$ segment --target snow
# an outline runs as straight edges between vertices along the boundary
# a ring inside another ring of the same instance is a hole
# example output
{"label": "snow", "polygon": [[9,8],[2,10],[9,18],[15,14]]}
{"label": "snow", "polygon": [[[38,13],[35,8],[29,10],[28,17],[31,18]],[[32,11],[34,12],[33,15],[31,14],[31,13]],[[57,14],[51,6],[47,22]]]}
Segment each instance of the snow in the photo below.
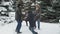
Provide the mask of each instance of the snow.
{"label": "snow", "polygon": [[[17,25],[17,23],[14,19],[15,15],[15,12],[10,12],[9,15],[9,17],[0,16],[0,34],[16,34],[15,29]],[[55,23],[50,23],[40,22],[40,29],[39,31],[36,27],[35,31],[39,33],[37,34],[60,34],[60,24],[58,23],[59,24]],[[22,34],[32,34],[30,30],[29,31],[29,26],[26,26],[26,25],[25,21],[22,22],[22,26],[21,30]],[[14,21],[10,23],[9,24],[10,21]],[[7,21],[5,24],[4,21]]]}
{"label": "snow", "polygon": [[3,9],[3,11],[7,11],[7,9],[3,7],[0,7],[0,13]]}
{"label": "snow", "polygon": [[12,5],[14,3],[9,1],[10,2],[4,2],[6,1],[2,2],[2,5],[6,6],[7,5]]}
{"label": "snow", "polygon": [[[34,30],[38,32],[38,34],[60,34],[60,30],[59,27],[60,29],[60,24],[48,23],[41,22],[40,25],[41,23],[40,28],[40,30],[38,30],[37,28]],[[0,34],[16,34],[15,29],[17,25],[17,22],[15,20],[13,23],[7,24],[3,26],[0,26]],[[32,34],[28,27],[30,26],[26,26],[25,21],[23,21],[22,24],[22,26],[21,30],[22,34]]]}

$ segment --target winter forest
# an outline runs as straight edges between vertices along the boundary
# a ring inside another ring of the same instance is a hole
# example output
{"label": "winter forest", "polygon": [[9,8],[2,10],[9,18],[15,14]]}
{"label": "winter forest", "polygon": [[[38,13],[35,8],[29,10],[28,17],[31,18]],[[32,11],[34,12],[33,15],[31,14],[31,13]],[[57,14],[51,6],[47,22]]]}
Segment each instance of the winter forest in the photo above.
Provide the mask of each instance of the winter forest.
{"label": "winter forest", "polygon": [[[38,25],[36,20],[36,29],[34,30],[39,33],[38,34],[60,34],[60,12],[59,12],[60,11],[60,0],[31,0],[31,1],[33,1],[32,3],[31,6],[30,6],[30,3],[29,4],[30,0],[22,0],[23,1],[23,4],[22,4],[23,6],[21,10],[22,10],[21,13],[22,13],[22,17],[21,17],[23,21],[22,21],[22,27],[21,27],[21,31],[23,32],[21,34],[32,34],[32,32],[31,31],[29,31],[29,26],[30,25],[28,19],[26,19],[27,18],[27,11],[29,11],[29,10],[33,11],[33,14],[36,9],[34,9],[34,7],[35,5],[34,5],[34,1],[35,1],[35,4],[39,6],[39,10],[38,11],[40,11],[40,13],[38,12],[40,15],[38,16],[37,18],[33,18],[37,20],[39,18],[40,21],[39,23],[40,25],[39,25],[40,29],[38,29]],[[16,13],[16,11],[18,9],[16,6],[18,5],[16,5],[16,2],[18,2],[18,0],[0,0],[0,34],[16,34],[15,29],[16,29],[17,23],[15,19],[15,13]],[[31,7],[30,9],[29,7]],[[39,17],[39,16],[41,16]],[[39,5],[38,5],[39,4]],[[32,9],[33,8],[33,9]],[[37,8],[38,9],[38,8]],[[26,21],[27,20],[27,21]],[[27,22],[27,23],[26,22]]]}

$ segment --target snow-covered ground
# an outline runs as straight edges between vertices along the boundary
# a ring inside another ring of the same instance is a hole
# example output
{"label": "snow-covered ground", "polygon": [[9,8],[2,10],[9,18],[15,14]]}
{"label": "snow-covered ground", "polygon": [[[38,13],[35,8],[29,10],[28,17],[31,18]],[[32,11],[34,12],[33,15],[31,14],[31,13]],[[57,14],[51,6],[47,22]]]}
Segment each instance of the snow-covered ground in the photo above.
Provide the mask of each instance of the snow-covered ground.
{"label": "snow-covered ground", "polygon": [[[16,34],[15,29],[17,25],[17,22],[14,20],[15,14],[16,13],[13,12],[9,13],[9,17],[0,16],[0,34]],[[37,28],[34,30],[38,32],[38,34],[60,34],[60,24],[55,24],[57,23],[53,24],[55,23],[47,23],[41,22],[40,25],[41,23],[40,28],[40,30],[38,30]],[[21,30],[22,34],[32,34],[30,30],[29,31],[29,26],[26,26],[26,25],[25,21],[22,22],[22,26]],[[9,23],[10,21],[11,23]],[[11,22],[11,21],[12,21],[13,22]],[[7,23],[4,23],[5,22]]]}
{"label": "snow-covered ground", "polygon": [[[40,26],[40,30],[38,30],[37,28],[34,30],[38,32],[38,34],[60,34],[60,24],[48,23],[41,22],[40,24],[41,24]],[[17,25],[16,21],[12,22],[14,23],[7,24],[3,26],[0,26],[0,34],[16,34],[15,29]],[[32,34],[29,29],[27,25],[26,27],[25,21],[22,22],[22,26],[21,30],[22,34]]]}

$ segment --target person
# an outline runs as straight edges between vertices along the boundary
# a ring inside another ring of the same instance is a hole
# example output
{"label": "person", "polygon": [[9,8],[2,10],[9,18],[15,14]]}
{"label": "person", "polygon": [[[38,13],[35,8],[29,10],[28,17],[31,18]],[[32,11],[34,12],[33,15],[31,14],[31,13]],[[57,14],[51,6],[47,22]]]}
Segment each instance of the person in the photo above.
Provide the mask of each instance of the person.
{"label": "person", "polygon": [[16,32],[18,33],[22,33],[20,31],[22,24],[22,18],[21,20],[22,14],[22,10],[21,10],[23,6],[23,1],[22,0],[18,0],[16,3],[16,8],[15,19],[16,20],[18,24],[17,23]]}
{"label": "person", "polygon": [[29,19],[29,25],[30,23],[29,29],[33,34],[37,34],[38,33],[34,31],[35,27],[36,27],[34,19],[34,15],[31,10],[30,12],[29,10],[29,15],[28,13]]}
{"label": "person", "polygon": [[27,17],[25,21],[26,21],[26,26],[28,26],[28,18],[29,20],[28,15],[28,10],[26,10],[26,17]]}
{"label": "person", "polygon": [[38,25],[38,29],[40,29],[40,15],[41,11],[40,6],[39,4],[36,4],[36,16],[35,17]]}
{"label": "person", "polygon": [[32,2],[31,0],[29,7],[28,15],[29,21],[29,26],[30,24],[29,29],[33,34],[39,34],[35,31],[33,30],[36,28],[36,24],[34,19],[35,15],[34,13],[35,9],[35,4],[33,9],[32,7],[32,3],[34,3],[36,1]]}
{"label": "person", "polygon": [[28,9],[25,9],[25,15],[24,19],[26,23],[26,26],[28,26]]}

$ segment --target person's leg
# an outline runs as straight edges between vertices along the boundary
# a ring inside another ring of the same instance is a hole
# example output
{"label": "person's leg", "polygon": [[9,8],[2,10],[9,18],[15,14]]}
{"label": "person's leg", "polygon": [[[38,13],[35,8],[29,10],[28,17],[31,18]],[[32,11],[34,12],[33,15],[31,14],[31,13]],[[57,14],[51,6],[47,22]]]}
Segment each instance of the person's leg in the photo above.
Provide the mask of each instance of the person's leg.
{"label": "person's leg", "polygon": [[17,22],[18,22],[16,29],[16,33],[17,31],[19,33],[22,25],[22,21],[18,20]]}
{"label": "person's leg", "polygon": [[38,29],[40,29],[40,20],[38,18],[37,22],[38,26]]}
{"label": "person's leg", "polygon": [[26,26],[28,26],[27,20],[26,22]]}
{"label": "person's leg", "polygon": [[34,27],[29,27],[29,30],[34,34],[38,34],[38,33],[34,31]]}
{"label": "person's leg", "polygon": [[36,21],[34,21],[34,25],[35,23],[34,27],[36,30]]}

